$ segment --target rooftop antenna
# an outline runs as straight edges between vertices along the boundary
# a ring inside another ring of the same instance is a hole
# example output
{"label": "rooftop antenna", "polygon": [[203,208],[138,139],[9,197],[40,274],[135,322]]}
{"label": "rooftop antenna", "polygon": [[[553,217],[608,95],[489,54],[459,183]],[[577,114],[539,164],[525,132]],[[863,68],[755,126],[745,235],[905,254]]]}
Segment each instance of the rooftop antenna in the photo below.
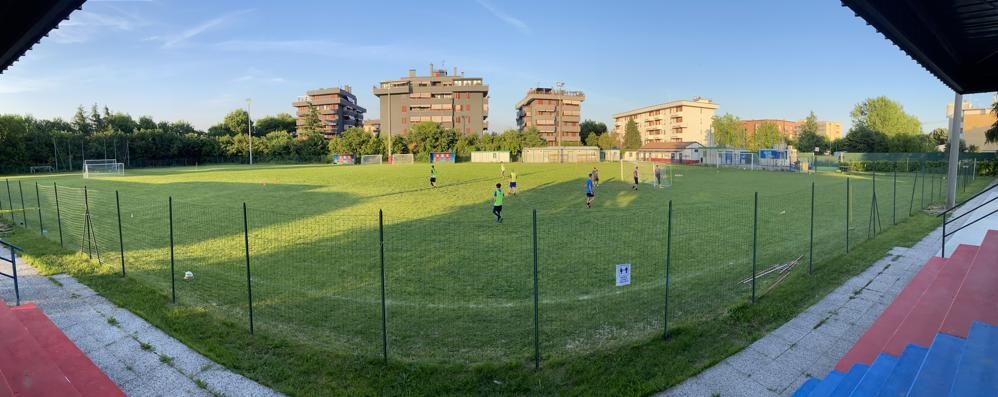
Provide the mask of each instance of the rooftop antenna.
{"label": "rooftop antenna", "polygon": [[557,88],[557,92],[563,92],[563,88],[565,83],[558,81],[560,82],[556,82],[555,84]]}

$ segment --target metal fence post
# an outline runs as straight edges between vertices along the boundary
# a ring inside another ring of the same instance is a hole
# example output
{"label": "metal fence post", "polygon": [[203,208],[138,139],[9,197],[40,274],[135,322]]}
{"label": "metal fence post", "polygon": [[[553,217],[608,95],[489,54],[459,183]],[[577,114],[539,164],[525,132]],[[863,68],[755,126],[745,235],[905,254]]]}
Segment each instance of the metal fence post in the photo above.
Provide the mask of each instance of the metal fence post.
{"label": "metal fence post", "polygon": [[13,202],[12,195],[9,182],[9,179],[5,179],[6,186],[8,195],[8,205],[10,212],[11,222],[16,224],[15,215],[13,207]]}
{"label": "metal fence post", "polygon": [[924,199],[925,201],[925,186],[926,182],[925,169],[925,162],[923,159],[920,170],[922,175],[921,181],[922,180],[921,188],[920,201],[920,209],[924,210],[925,206]]}
{"label": "metal fence post", "polygon": [[898,172],[897,167],[894,167],[894,194],[891,195],[891,225],[898,225],[897,209],[898,203],[897,199],[898,197]]}
{"label": "metal fence post", "polygon": [[250,335],[254,334],[253,300],[252,294],[251,281],[250,253],[248,235],[248,219],[246,202],[243,203],[244,237],[246,267],[246,278],[247,282],[248,304],[249,317]]}
{"label": "metal fence post", "polygon": [[850,228],[850,217],[851,213],[850,206],[851,199],[850,190],[850,179],[847,177],[846,190],[846,236],[846,254],[850,253],[849,252]]}
{"label": "metal fence post", "polygon": [[808,271],[810,275],[813,270],[813,263],[814,223],[815,196],[815,182],[812,181],[811,192],[811,201],[810,224],[809,251],[809,264]]}
{"label": "metal fence post", "polygon": [[171,299],[172,303],[176,304],[175,276],[174,245],[174,234],[173,213],[172,196],[168,196],[169,224],[170,262],[171,280]]}
{"label": "metal fence post", "polygon": [[668,324],[668,315],[669,311],[668,307],[670,283],[671,257],[672,229],[672,201],[670,198],[668,205],[667,233],[666,256],[665,289],[665,297],[663,329],[663,339],[667,338]]}
{"label": "metal fence post", "polygon": [[58,190],[57,183],[53,183],[57,213],[57,219],[59,235],[60,245],[63,249],[64,247],[63,236],[61,220],[61,207],[60,209]]}
{"label": "metal fence post", "polygon": [[120,203],[119,193],[116,189],[115,193],[117,218],[119,237],[119,248],[121,267],[122,276],[124,277],[126,275],[126,271],[124,251],[123,237],[121,216]]}
{"label": "metal fence post", "polygon": [[540,361],[539,321],[539,286],[538,263],[538,247],[537,224],[537,214],[536,209],[532,209],[532,216],[533,254],[533,281],[534,315],[534,359],[535,369],[539,369]]}
{"label": "metal fence post", "polygon": [[19,283],[17,273],[17,264],[16,251],[13,247],[9,247],[10,253],[11,253],[12,273],[14,285],[15,294],[16,306],[20,306]]}
{"label": "metal fence post", "polygon": [[756,296],[756,263],[757,241],[757,222],[758,218],[757,214],[758,206],[758,192],[754,192],[753,224],[753,233],[752,256],[752,296],[751,302],[755,304]]}
{"label": "metal fence post", "polygon": [[28,226],[24,198],[23,193],[23,189],[22,185],[21,180],[18,180],[18,183],[20,199],[22,207],[22,215],[23,225],[26,229]]}
{"label": "metal fence post", "polygon": [[38,214],[39,228],[40,233],[44,238],[45,232],[44,234],[44,229],[42,217],[42,209],[40,201],[40,197],[38,183],[37,181],[35,184],[37,210]]}
{"label": "metal fence post", "polygon": [[388,361],[387,338],[386,305],[385,280],[384,242],[383,211],[379,209],[379,247],[380,269],[381,299],[381,316],[382,334],[383,359],[386,365]]}
{"label": "metal fence post", "polygon": [[913,182],[911,196],[910,198],[908,215],[910,218],[912,215],[913,205],[913,201],[918,181],[918,173],[916,172],[913,176]]}

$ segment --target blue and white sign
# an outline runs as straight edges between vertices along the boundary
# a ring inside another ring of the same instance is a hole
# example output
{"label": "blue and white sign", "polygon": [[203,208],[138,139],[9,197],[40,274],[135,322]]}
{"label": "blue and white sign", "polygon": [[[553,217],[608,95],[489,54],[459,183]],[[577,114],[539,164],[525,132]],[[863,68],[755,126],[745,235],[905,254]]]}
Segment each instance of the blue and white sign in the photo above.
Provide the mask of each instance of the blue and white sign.
{"label": "blue and white sign", "polygon": [[630,285],[631,281],[631,264],[617,264],[616,267],[616,286],[621,286]]}
{"label": "blue and white sign", "polygon": [[783,158],[782,151],[774,149],[759,149],[759,159],[779,159]]}

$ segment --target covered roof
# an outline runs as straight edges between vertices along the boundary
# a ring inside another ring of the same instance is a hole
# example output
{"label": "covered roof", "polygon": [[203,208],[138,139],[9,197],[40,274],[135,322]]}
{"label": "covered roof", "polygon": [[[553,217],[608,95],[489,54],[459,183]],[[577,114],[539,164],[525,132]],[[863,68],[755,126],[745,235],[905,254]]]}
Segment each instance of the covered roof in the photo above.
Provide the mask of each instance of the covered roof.
{"label": "covered roof", "polygon": [[15,62],[43,37],[58,26],[61,21],[67,19],[71,12],[80,8],[85,0],[0,0],[0,74]]}
{"label": "covered roof", "polygon": [[696,145],[700,146],[699,142],[649,142],[640,147],[638,150],[680,150],[685,149],[692,145]]}
{"label": "covered roof", "polygon": [[847,6],[955,92],[965,94],[998,91],[998,1],[994,0],[842,0],[843,5]]}

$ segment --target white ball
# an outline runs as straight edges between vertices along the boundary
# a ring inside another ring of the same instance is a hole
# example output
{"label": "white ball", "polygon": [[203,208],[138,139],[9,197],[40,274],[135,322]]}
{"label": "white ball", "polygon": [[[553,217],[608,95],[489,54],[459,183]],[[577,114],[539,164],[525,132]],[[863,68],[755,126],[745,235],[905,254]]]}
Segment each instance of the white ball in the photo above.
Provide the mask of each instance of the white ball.
{"label": "white ball", "polygon": [[184,280],[193,280],[194,276],[194,274],[190,271],[186,271],[184,275]]}

